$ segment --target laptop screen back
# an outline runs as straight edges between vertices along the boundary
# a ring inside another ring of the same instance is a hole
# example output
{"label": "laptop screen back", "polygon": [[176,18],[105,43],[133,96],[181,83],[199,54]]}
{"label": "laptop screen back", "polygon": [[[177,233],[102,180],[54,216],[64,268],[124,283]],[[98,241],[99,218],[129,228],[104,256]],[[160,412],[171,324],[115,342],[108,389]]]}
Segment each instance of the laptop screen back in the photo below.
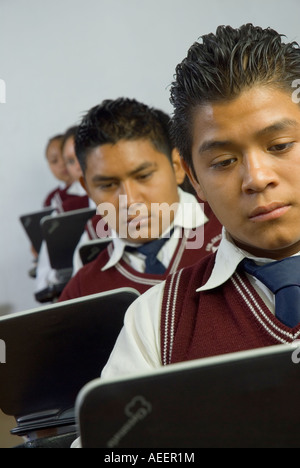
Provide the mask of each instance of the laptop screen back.
{"label": "laptop screen back", "polygon": [[83,447],[94,448],[100,447],[113,449],[124,448],[197,448],[262,447],[299,447],[300,367],[292,361],[292,346],[279,345],[272,347],[167,366],[139,377],[104,382],[98,379],[90,383],[80,392],[76,406],[82,443]]}

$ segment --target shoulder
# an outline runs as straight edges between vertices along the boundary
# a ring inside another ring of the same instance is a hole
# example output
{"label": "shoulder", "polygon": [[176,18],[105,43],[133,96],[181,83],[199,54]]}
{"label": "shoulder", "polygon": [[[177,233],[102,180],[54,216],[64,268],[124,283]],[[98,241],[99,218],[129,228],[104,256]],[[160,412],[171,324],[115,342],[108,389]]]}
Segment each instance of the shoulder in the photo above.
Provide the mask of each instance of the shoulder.
{"label": "shoulder", "polygon": [[60,191],[60,188],[58,187],[56,188],[49,193],[46,197],[43,204],[44,207],[49,206],[51,205],[52,197],[53,199],[54,195]]}
{"label": "shoulder", "polygon": [[[107,272],[102,272],[102,269],[108,261],[109,259],[108,246],[106,246],[103,251],[100,252],[95,259],[84,265],[80,268],[74,277],[84,277],[89,276],[92,274],[103,274]],[[87,237],[87,233],[84,233],[86,238]]]}
{"label": "shoulder", "polygon": [[76,210],[89,207],[89,198],[86,194],[86,196],[81,196],[71,195],[63,201],[62,207],[62,211],[64,212]]}
{"label": "shoulder", "polygon": [[105,273],[101,271],[102,266],[104,265],[108,258],[108,254],[105,249],[96,259],[81,267],[73,277],[69,281],[65,287],[58,301],[62,301],[100,292],[104,290],[112,289],[109,283],[109,279]]}

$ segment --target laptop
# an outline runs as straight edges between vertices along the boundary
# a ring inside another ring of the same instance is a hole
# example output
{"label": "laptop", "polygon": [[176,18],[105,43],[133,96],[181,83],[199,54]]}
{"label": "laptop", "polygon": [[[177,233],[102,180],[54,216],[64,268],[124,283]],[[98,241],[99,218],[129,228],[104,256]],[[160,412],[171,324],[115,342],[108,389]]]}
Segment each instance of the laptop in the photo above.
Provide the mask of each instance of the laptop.
{"label": "laptop", "polygon": [[54,208],[45,208],[45,209],[38,211],[26,214],[23,215],[19,218],[24,229],[28,237],[36,252],[39,253],[40,249],[43,239],[43,235],[40,223],[43,218],[50,215],[54,210]]}
{"label": "laptop", "polygon": [[56,270],[72,269],[73,263],[73,255],[76,247],[84,231],[87,221],[95,215],[96,211],[94,208],[83,208],[85,209],[74,210],[59,214],[56,216],[49,216],[42,219],[41,224],[43,235],[47,245],[51,267]]}
{"label": "laptop", "polygon": [[76,403],[76,414],[83,448],[106,448],[112,450],[128,448],[229,448],[300,447],[300,428],[299,424],[300,404],[300,368],[293,356],[300,357],[300,344],[298,350],[289,345],[280,345],[170,365],[139,376],[103,381],[98,378],[84,387],[79,394]]}
{"label": "laptop", "polygon": [[105,249],[112,240],[111,238],[102,238],[100,239],[95,239],[85,243],[79,248],[79,254],[83,265],[85,265],[90,262],[96,259],[99,254]]}
{"label": "laptop", "polygon": [[0,407],[5,414],[16,417],[17,425],[11,432],[18,435],[31,434],[41,429],[74,425],[75,421],[74,405],[77,394],[86,383],[100,376],[101,371],[108,359],[122,326],[125,312],[129,306],[140,294],[135,289],[121,288],[22,312],[0,317],[0,336],[4,360],[0,364]]}

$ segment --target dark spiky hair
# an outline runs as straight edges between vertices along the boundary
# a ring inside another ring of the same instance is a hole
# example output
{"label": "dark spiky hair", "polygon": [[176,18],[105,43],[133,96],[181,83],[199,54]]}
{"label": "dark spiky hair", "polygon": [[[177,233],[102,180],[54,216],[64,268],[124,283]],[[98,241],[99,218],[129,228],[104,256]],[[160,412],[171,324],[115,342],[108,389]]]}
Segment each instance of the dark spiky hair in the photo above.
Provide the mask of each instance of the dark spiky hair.
{"label": "dark spiky hair", "polygon": [[191,46],[185,59],[177,65],[174,80],[171,87],[171,95],[170,100],[174,108],[172,131],[173,140],[181,155],[188,165],[193,169],[191,152],[192,144],[192,129],[194,112],[197,107],[205,104],[231,100],[239,96],[241,92],[256,85],[271,86],[285,90],[292,94],[292,85],[293,81],[300,78],[300,48],[296,42],[286,43],[282,40],[283,36],[270,28],[263,29],[250,24],[246,24],[236,29],[229,26],[219,26],[214,34],[209,34],[202,36],[201,41],[195,43]]}
{"label": "dark spiky hair", "polygon": [[121,140],[137,140],[142,139],[149,140],[157,150],[166,155],[171,163],[172,159],[172,151],[173,147],[170,135],[170,116],[161,110],[150,107],[133,99],[123,98],[119,98],[115,100],[108,99],[89,110],[83,118],[76,133],[75,144],[75,151],[84,174],[86,170],[86,159],[92,149],[105,144],[115,144]]}

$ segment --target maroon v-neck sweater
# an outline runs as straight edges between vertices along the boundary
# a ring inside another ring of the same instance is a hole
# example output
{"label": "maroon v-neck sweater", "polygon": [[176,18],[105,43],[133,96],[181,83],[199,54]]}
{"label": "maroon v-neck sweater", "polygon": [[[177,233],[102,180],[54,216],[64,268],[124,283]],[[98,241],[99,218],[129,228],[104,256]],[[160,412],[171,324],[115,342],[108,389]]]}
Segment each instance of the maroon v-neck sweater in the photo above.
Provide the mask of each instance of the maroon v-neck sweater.
{"label": "maroon v-neck sweater", "polygon": [[267,307],[247,278],[244,272],[238,268],[234,275],[222,285],[214,289],[201,292],[195,291],[206,283],[212,271],[215,260],[215,254],[212,254],[193,266],[182,270],[167,278],[163,299],[161,323],[161,339],[162,359],[163,365],[189,360],[279,344],[292,342],[300,336],[300,324],[292,329],[282,324]]}

